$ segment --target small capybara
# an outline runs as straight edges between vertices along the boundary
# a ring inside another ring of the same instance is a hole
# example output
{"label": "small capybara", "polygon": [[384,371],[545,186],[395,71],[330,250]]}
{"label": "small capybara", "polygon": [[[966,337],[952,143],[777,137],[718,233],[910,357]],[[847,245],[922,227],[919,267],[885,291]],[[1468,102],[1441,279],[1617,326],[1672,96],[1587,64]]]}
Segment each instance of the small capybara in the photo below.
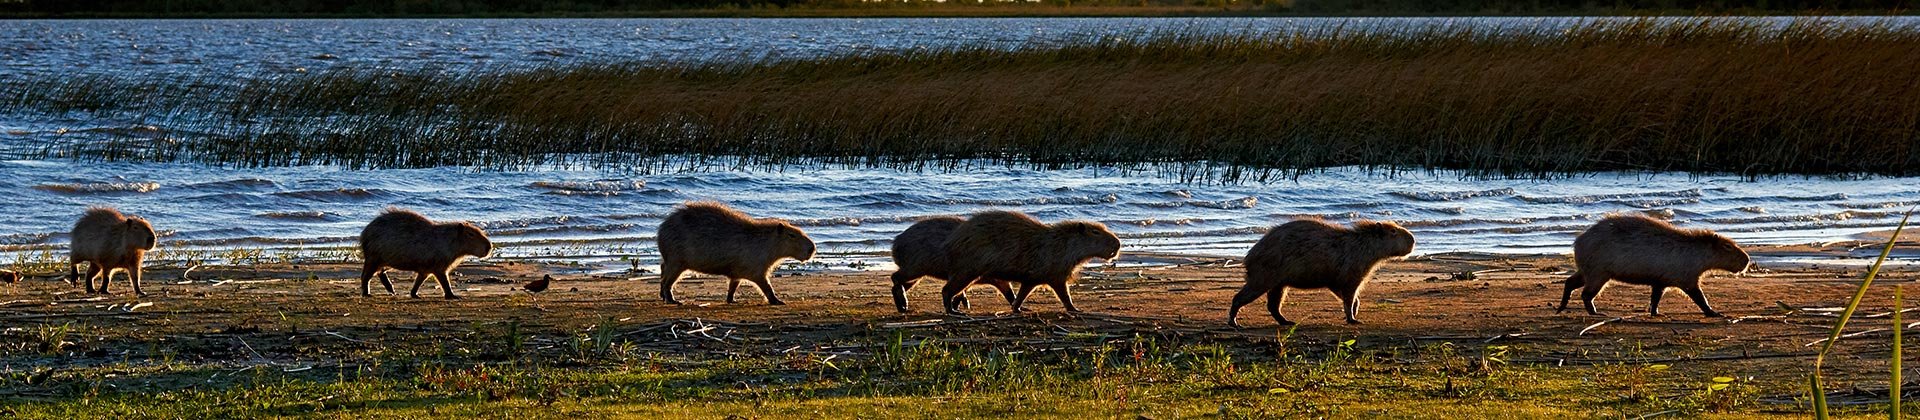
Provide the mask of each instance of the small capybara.
{"label": "small capybara", "polygon": [[95,207],[87,210],[76,223],[71,233],[70,266],[69,283],[80,281],[78,266],[83,261],[91,264],[85,278],[85,290],[90,293],[96,292],[93,282],[96,277],[101,280],[97,293],[109,294],[108,287],[114,270],[126,270],[135,293],[141,296],[147,295],[141,289],[142,264],[145,253],[156,247],[157,237],[150,223],[141,218],[126,216],[114,208]]}
{"label": "small capybara", "polygon": [[396,208],[388,208],[365,227],[360,236],[359,242],[365,261],[361,278],[363,296],[370,296],[369,281],[377,275],[389,294],[395,293],[386,271],[392,269],[416,272],[416,280],[410,293],[411,297],[418,298],[418,291],[428,276],[434,276],[442,288],[446,299],[458,299],[451,290],[450,277],[453,268],[468,258],[484,258],[490,254],[493,246],[486,234],[476,226],[465,222],[451,222],[437,223],[415,212]]}
{"label": "small capybara", "polygon": [[976,214],[954,229],[943,246],[947,259],[950,276],[942,290],[943,306],[948,314],[959,314],[957,297],[969,287],[984,278],[1021,284],[1021,289],[1011,304],[1015,312],[1021,311],[1026,298],[1039,286],[1046,285],[1053,291],[1069,312],[1079,312],[1072,302],[1068,287],[1076,278],[1083,264],[1097,257],[1111,261],[1118,257],[1121,241],[1101,223],[1086,221],[1068,221],[1047,225],[1023,213],[1004,211],[988,211]]}
{"label": "small capybara", "polygon": [[[948,216],[925,219],[913,224],[894,239],[891,255],[899,269],[891,275],[893,286],[892,290],[897,310],[904,313],[909,311],[906,293],[924,277],[930,277],[944,281],[950,277],[944,246],[953,231],[965,222],[964,218]],[[1015,299],[1010,283],[991,279],[982,279],[987,283],[998,289],[1011,306]],[[971,308],[966,296],[962,294],[956,297],[959,306]]]}
{"label": "small capybara", "polygon": [[1290,289],[1328,289],[1342,301],[1346,320],[1350,324],[1357,324],[1358,294],[1377,267],[1386,260],[1409,255],[1413,250],[1416,241],[1409,231],[1391,222],[1358,221],[1348,228],[1317,220],[1296,220],[1273,228],[1252,247],[1245,258],[1246,284],[1233,298],[1228,314],[1228,325],[1238,328],[1237,313],[1240,308],[1265,294],[1270,313],[1279,325],[1294,325],[1279,312]]}
{"label": "small capybara", "polygon": [[680,304],[673,296],[673,288],[686,271],[725,276],[730,279],[726,302],[733,303],[739,282],[744,279],[757,285],[769,305],[784,305],[771,288],[769,279],[774,268],[784,259],[809,260],[814,256],[815,246],[811,239],[797,227],[779,219],[753,219],[716,202],[690,202],[671,214],[662,222],[657,235],[662,264],[661,298],[668,303]]}
{"label": "small capybara", "polygon": [[1603,219],[1578,236],[1574,243],[1575,272],[1565,282],[1559,311],[1565,311],[1573,289],[1582,289],[1581,299],[1590,315],[1602,315],[1593,302],[1610,280],[1626,283],[1652,286],[1649,314],[1659,315],[1659,302],[1668,288],[1679,288],[1687,294],[1707,317],[1722,317],[1710,305],[1698,284],[1708,270],[1721,270],[1736,273],[1744,272],[1751,264],[1751,257],[1730,239],[1704,229],[1680,229],[1660,220],[1634,215],[1614,215]]}

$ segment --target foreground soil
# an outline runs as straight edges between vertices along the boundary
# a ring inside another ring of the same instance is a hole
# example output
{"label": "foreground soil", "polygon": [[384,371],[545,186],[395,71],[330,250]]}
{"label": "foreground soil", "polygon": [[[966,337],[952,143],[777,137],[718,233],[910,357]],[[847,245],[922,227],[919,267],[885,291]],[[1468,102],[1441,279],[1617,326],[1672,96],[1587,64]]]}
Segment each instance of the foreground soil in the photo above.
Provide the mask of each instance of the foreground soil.
{"label": "foreground soil", "polygon": [[[352,268],[336,264],[150,271],[145,288],[150,295],[139,299],[117,282],[115,296],[94,296],[52,279],[28,279],[0,296],[0,411],[28,415],[188,415],[166,406],[209,398],[281,400],[249,391],[364,381],[365,374],[418,384],[413,397],[304,396],[272,410],[228,415],[461,415],[463,407],[560,415],[770,416],[786,412],[862,416],[888,412],[915,412],[929,417],[1013,414],[1070,417],[1093,412],[1109,416],[1183,417],[1224,414],[1243,404],[1266,415],[1425,416],[1512,411],[1516,416],[1805,415],[1805,381],[1817,348],[1864,273],[1865,266],[1779,263],[1742,275],[1717,274],[1706,282],[1706,293],[1729,319],[1704,318],[1682,293],[1672,291],[1663,302],[1664,317],[1646,315],[1648,288],[1612,286],[1599,300],[1609,317],[1556,311],[1566,257],[1474,255],[1422,256],[1386,265],[1364,293],[1360,325],[1345,325],[1336,300],[1324,291],[1296,291],[1283,309],[1298,328],[1279,328],[1265,315],[1264,300],[1243,309],[1240,329],[1227,328],[1223,314],[1244,270],[1232,259],[1128,256],[1164,264],[1148,268],[1091,268],[1073,291],[1082,314],[1066,314],[1051,295],[1038,291],[1030,305],[1037,313],[1007,314],[1005,303],[986,287],[973,290],[970,317],[937,314],[938,284],[918,286],[910,295],[914,311],[898,314],[892,306],[885,272],[791,274],[776,279],[775,289],[789,305],[767,306],[750,285],[738,303],[724,303],[726,281],[707,276],[688,278],[676,289],[687,306],[659,301],[657,277],[568,274],[564,267],[519,263],[474,264],[459,270],[455,292],[463,298],[441,300],[435,284],[410,299],[402,281],[398,294],[360,297]],[[1097,364],[1083,369],[1075,361],[1117,350],[1135,359],[1197,357],[1176,370],[1198,372],[1171,381],[1142,380],[1121,386],[1119,403],[1084,396],[990,404],[964,398],[983,391],[880,381],[891,392],[849,392],[823,383],[858,383],[848,369],[867,369],[872,358],[899,358],[899,346],[945,345],[952,352],[1069,365],[1066,384],[1096,383],[1116,377]],[[1885,400],[1893,287],[1913,282],[1917,273],[1908,266],[1890,268],[1873,287],[1848,333],[1824,366],[1830,398],[1842,409],[1869,410]],[[490,392],[446,385],[448,371],[468,376],[500,366],[575,374],[707,372],[687,388],[714,389],[681,397],[670,388],[646,398],[608,391],[594,398]],[[1356,376],[1396,377],[1377,386],[1359,380],[1245,378],[1275,365],[1281,370],[1326,369],[1331,360],[1358,366]],[[1752,250],[1759,258],[1859,255],[1859,244]],[[1157,389],[1224,369],[1228,377],[1176,401],[1153,395]],[[520,289],[524,282],[556,275],[550,290],[533,295]],[[1533,394],[1500,378],[1532,378],[1543,390]],[[1208,350],[1228,360],[1222,369],[1205,365]],[[1522,391],[1474,394],[1458,387]]]}

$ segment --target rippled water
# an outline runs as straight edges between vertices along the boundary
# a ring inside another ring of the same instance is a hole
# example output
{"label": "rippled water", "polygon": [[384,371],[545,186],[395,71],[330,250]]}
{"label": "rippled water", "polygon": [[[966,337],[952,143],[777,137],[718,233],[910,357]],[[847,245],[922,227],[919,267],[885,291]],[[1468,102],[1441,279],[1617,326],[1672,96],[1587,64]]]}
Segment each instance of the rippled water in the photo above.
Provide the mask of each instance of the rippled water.
{"label": "rippled water", "polygon": [[[752,214],[794,219],[840,262],[868,261],[915,218],[999,208],[1023,210],[1049,220],[1074,218],[1104,221],[1123,237],[1130,250],[1218,255],[1240,255],[1266,227],[1302,216],[1391,219],[1405,224],[1420,237],[1419,251],[1566,252],[1573,235],[1607,212],[1648,212],[1687,226],[1715,228],[1748,243],[1798,243],[1847,239],[1862,232],[1892,228],[1898,212],[1920,201],[1920,179],[1740,179],[1676,174],[1605,174],[1549,181],[1464,179],[1451,173],[1417,173],[1386,177],[1354,169],[1333,170],[1283,182],[1230,185],[1182,184],[1157,175],[1105,169],[1041,171],[985,166],[962,171],[918,173],[878,169],[817,169],[747,172],[725,170],[653,175],[566,169],[491,173],[463,168],[368,171],[318,167],[237,170],[176,163],[89,163],[0,161],[0,194],[10,198],[0,216],[0,252],[61,248],[71,221],[88,205],[111,204],[150,218],[165,234],[163,246],[173,249],[344,247],[372,215],[389,205],[416,209],[436,218],[474,220],[489,230],[506,256],[580,259],[608,268],[627,256],[652,264],[652,235],[663,214],[687,199],[724,200]],[[1007,47],[1164,31],[1284,31],[1332,23],[1371,31],[1438,25],[1470,25],[1499,28],[1576,24],[1577,18],[1478,18],[1474,19],[897,19],[491,20],[11,21],[0,24],[0,78],[82,74],[174,74],[258,77],[339,66],[466,71],[504,67],[637,60],[705,60],[974,45]],[[0,116],[0,147],[88,130],[158,130],[78,115]],[[1890,18],[1908,26],[1920,19]],[[1888,18],[1851,18],[1861,23]]]}
{"label": "rippled water", "polygon": [[885,250],[893,236],[919,217],[968,213],[993,208],[1023,210],[1046,220],[1089,219],[1108,223],[1133,251],[1158,251],[1212,255],[1241,255],[1267,227],[1306,215],[1340,221],[1364,218],[1396,220],[1410,228],[1420,238],[1419,251],[1567,252],[1573,236],[1607,212],[1644,212],[1673,219],[1682,226],[1714,228],[1746,243],[1788,244],[1844,239],[1862,232],[1892,228],[1900,212],[1920,201],[1916,178],[1853,180],[1785,178],[1746,182],[1737,178],[1609,174],[1550,181],[1465,179],[1449,173],[1404,173],[1391,177],[1355,169],[1337,169],[1284,182],[1225,185],[1184,184],[1149,174],[1129,174],[1113,169],[1041,171],[988,166],[957,172],[924,173],[874,169],[819,169],[767,172],[726,171],[617,177],[604,171],[551,170],[500,173],[459,168],[365,171],[319,167],[231,170],[176,164],[72,164],[15,161],[0,163],[0,190],[13,198],[0,217],[0,243],[13,250],[59,247],[71,222],[87,205],[109,203],[149,218],[164,232],[163,245],[173,248],[285,248],[350,246],[360,227],[386,205],[414,208],[436,218],[472,220],[490,231],[504,256],[580,259],[610,267],[629,255],[654,264],[652,237],[663,215],[685,200],[722,200],[754,215],[790,219],[807,230],[836,261],[885,261],[867,254]]}

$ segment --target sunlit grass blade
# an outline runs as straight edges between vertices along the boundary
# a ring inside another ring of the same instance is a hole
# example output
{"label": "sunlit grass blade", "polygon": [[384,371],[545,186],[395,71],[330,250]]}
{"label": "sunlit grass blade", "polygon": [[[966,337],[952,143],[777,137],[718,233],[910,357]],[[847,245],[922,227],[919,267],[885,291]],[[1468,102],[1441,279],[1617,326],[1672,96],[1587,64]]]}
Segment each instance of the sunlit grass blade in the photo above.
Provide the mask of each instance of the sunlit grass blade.
{"label": "sunlit grass blade", "polygon": [[1824,345],[1816,356],[1810,376],[1810,385],[1816,418],[1821,419],[1828,419],[1828,411],[1824,391],[1820,384],[1820,374],[1825,358],[1841,338],[1846,325],[1857,309],[1887,259],[1898,242],[1900,235],[1909,221],[1915,209],[1910,209],[1904,214],[1902,219],[1889,236],[1885,247],[1873,263],[1853,296],[1841,313]]}

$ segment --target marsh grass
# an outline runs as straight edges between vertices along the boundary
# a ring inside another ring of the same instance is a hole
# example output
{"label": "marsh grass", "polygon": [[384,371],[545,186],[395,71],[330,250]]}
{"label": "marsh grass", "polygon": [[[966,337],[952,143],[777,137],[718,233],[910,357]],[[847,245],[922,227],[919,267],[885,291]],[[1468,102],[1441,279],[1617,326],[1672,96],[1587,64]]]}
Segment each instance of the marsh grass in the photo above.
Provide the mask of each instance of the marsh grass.
{"label": "marsh grass", "polygon": [[1006,49],[984,47],[842,54],[819,58],[751,58],[668,63],[646,62],[459,73],[344,70],[229,82],[219,76],[85,77],[0,80],[0,113],[88,116],[148,122],[157,128],[66,133],[32,154],[83,159],[193,161],[242,166],[325,164],[372,168],[460,165],[509,168],[542,165],[579,165],[621,170],[674,171],[709,164],[732,166],[817,164],[955,170],[980,162],[1051,168],[1122,164],[1181,178],[1260,179],[1333,166],[1464,170],[1481,175],[1542,176],[1601,170],[1693,171],[1744,174],[1914,174],[1920,157],[1920,31],[1890,23],[1842,23],[1813,18],[1780,21],[1696,18],[1599,20],[1570,28],[1525,27],[1496,30],[1463,24],[1414,29],[1356,30],[1340,24],[1306,27],[1281,35],[1159,33]]}

